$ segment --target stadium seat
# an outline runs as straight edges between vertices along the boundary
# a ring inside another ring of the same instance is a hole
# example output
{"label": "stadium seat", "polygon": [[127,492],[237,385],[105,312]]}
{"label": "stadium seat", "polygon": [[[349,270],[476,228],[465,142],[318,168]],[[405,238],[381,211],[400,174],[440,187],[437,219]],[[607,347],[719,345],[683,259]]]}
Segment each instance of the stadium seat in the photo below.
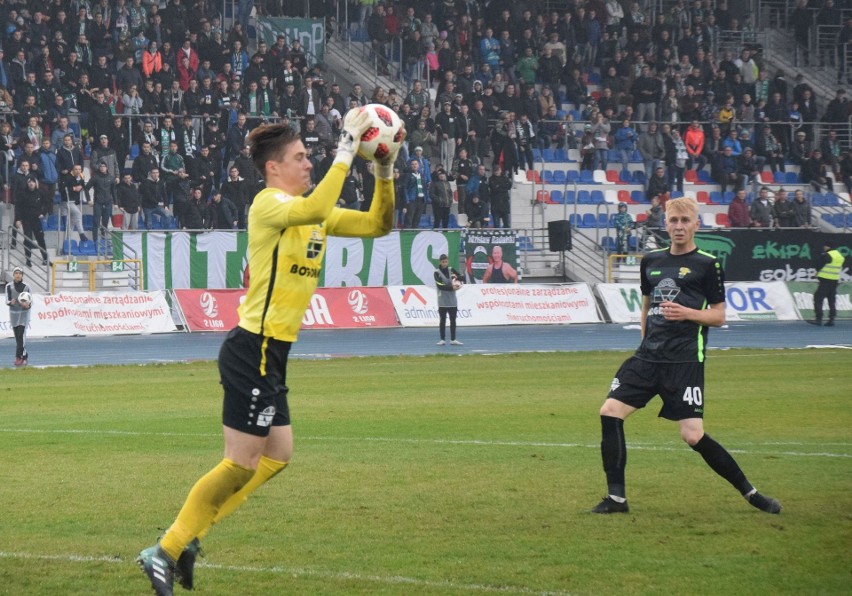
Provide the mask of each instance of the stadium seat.
{"label": "stadium seat", "polygon": [[[540,159],[544,160],[546,162],[551,162],[555,161],[555,150],[553,149],[546,148],[542,150]],[[534,156],[535,159],[535,153]]]}
{"label": "stadium seat", "polygon": [[532,149],[533,159],[535,161],[542,161],[544,160],[543,151],[538,148],[534,148]]}
{"label": "stadium seat", "polygon": [[632,235],[628,237],[628,244],[629,250],[634,251],[636,251],[638,246],[638,241],[636,236]]}
{"label": "stadium seat", "polygon": [[573,213],[569,215],[569,222],[572,227],[581,227],[582,223],[582,215]]}
{"label": "stadium seat", "polygon": [[717,225],[723,227],[730,227],[730,222],[727,213],[717,213],[715,220]]}
{"label": "stadium seat", "polygon": [[601,83],[601,77],[599,73],[591,70],[588,74],[587,84],[598,85]]}
{"label": "stadium seat", "polygon": [[550,193],[545,190],[540,190],[536,192],[536,201],[540,203],[546,203],[550,202]]}
{"label": "stadium seat", "polygon": [[621,191],[617,191],[613,189],[608,190],[604,191],[605,202],[611,204],[616,204],[619,202],[618,195]]}
{"label": "stadium seat", "polygon": [[555,190],[550,192],[545,202],[548,203],[558,204],[562,203],[564,199],[562,190]]}
{"label": "stadium seat", "polygon": [[763,171],[760,176],[761,178],[762,183],[766,184],[770,184],[774,183],[774,179],[773,174],[771,171]]}
{"label": "stadium seat", "polygon": [[671,193],[671,197],[669,198],[673,199],[680,198],[684,196],[684,193],[680,191],[672,191]]}
{"label": "stadium seat", "polygon": [[634,163],[642,163],[643,159],[641,153],[637,150],[639,149],[633,151],[630,161]]}
{"label": "stadium seat", "polygon": [[84,230],[91,230],[94,220],[92,215],[84,214],[82,217],[82,223]]}
{"label": "stadium seat", "polygon": [[570,110],[569,113],[573,119],[574,123],[578,123],[582,121],[582,116],[581,112],[575,109],[574,110]]}
{"label": "stadium seat", "polygon": [[604,229],[608,227],[608,223],[609,219],[606,213],[600,212],[597,216],[597,228]]}
{"label": "stadium seat", "polygon": [[535,183],[536,184],[541,184],[542,182],[541,175],[540,177],[539,171],[535,170],[527,170],[526,173],[527,180]]}
{"label": "stadium seat", "polygon": [[773,173],[773,183],[778,184],[783,184],[785,181],[785,173],[783,172],[777,171]]}
{"label": "stadium seat", "polygon": [[603,170],[594,170],[592,173],[593,182],[597,184],[603,184],[607,182],[607,172]]}
{"label": "stadium seat", "polygon": [[638,213],[635,219],[637,224],[638,223],[643,223],[647,221],[648,217],[647,213]]}
{"label": "stadium seat", "polygon": [[610,236],[605,236],[601,241],[601,246],[603,250],[610,252],[614,252],[616,249],[616,243],[614,238]]}
{"label": "stadium seat", "polygon": [[822,194],[816,192],[811,195],[810,200],[812,206],[816,207],[820,207],[825,205],[824,198]]}
{"label": "stadium seat", "polygon": [[422,215],[420,218],[418,228],[432,228],[432,221],[431,216],[427,215]]}
{"label": "stadium seat", "polygon": [[558,170],[553,173],[553,183],[558,184],[565,185],[567,178],[566,172],[562,170]]}
{"label": "stadium seat", "polygon": [[586,190],[579,190],[577,193],[577,204],[583,204],[587,205],[591,203],[591,193]]}
{"label": "stadium seat", "polygon": [[632,175],[629,170],[620,170],[619,174],[621,182],[627,184],[632,184],[633,182]]}
{"label": "stadium seat", "polygon": [[551,170],[544,170],[542,176],[542,182],[545,184],[554,184],[554,172]]}
{"label": "stadium seat", "polygon": [[78,248],[75,254],[78,254],[84,256],[92,256],[97,254],[95,243],[91,240],[81,240],[78,245]]}
{"label": "stadium seat", "polygon": [[78,248],[78,241],[71,239],[69,239],[64,241],[62,245],[61,254],[68,255],[77,254]]}
{"label": "stadium seat", "polygon": [[621,183],[621,179],[620,179],[618,171],[614,170],[606,170],[606,181],[612,183],[616,184]]}
{"label": "stadium seat", "polygon": [[695,170],[687,169],[684,174],[684,178],[685,182],[694,183],[698,183],[698,174]]}
{"label": "stadium seat", "polygon": [[458,219],[456,215],[455,214],[451,213],[449,217],[449,222],[448,224],[450,229],[459,229],[460,227],[458,223]]}
{"label": "stadium seat", "polygon": [[631,203],[630,191],[626,190],[619,190],[617,193],[617,202]]}
{"label": "stadium seat", "polygon": [[616,227],[615,223],[616,213],[612,213],[609,217],[608,222],[608,227],[610,228],[614,228]]}
{"label": "stadium seat", "polygon": [[645,184],[646,180],[644,171],[637,170],[632,173],[633,182],[636,184]]}
{"label": "stadium seat", "polygon": [[709,204],[722,205],[722,193],[719,191],[711,191],[709,194]]}
{"label": "stadium seat", "polygon": [[567,154],[569,163],[570,162],[579,162],[580,160],[580,153],[578,149],[568,149]]}
{"label": "stadium seat", "polygon": [[555,150],[554,161],[564,163],[570,161],[568,153],[564,148]]}
{"label": "stadium seat", "polygon": [[735,193],[734,192],[729,190],[730,191],[725,191],[722,195],[722,203],[720,204],[726,205],[730,205],[733,200]]}
{"label": "stadium seat", "polygon": [[798,184],[802,182],[798,172],[785,172],[785,178],[784,182],[787,184]]}
{"label": "stadium seat", "polygon": [[644,203],[648,202],[644,191],[634,190],[631,194],[631,198],[633,203]]}
{"label": "stadium seat", "polygon": [[567,179],[567,183],[574,184],[578,183],[580,178],[580,174],[575,170],[571,170],[566,173]]}
{"label": "stadium seat", "polygon": [[592,190],[591,193],[591,204],[603,204],[606,202],[605,197],[603,192],[598,190]]}
{"label": "stadium seat", "polygon": [[706,184],[714,184],[710,173],[704,170],[698,171],[698,177],[700,182]]}
{"label": "stadium seat", "polygon": [[135,143],[133,143],[130,148],[129,155],[129,156],[131,160],[135,160],[138,156],[140,152],[139,145]]}
{"label": "stadium seat", "polygon": [[852,213],[847,213],[845,217],[845,224],[842,226],[837,226],[840,227],[852,227]]}
{"label": "stadium seat", "polygon": [[575,194],[573,190],[570,190],[565,192],[562,200],[562,203],[567,204],[574,204],[575,200]]}
{"label": "stadium seat", "polygon": [[840,206],[840,202],[837,196],[830,192],[823,195],[824,199],[824,206],[829,207],[836,207]]}
{"label": "stadium seat", "polygon": [[696,195],[696,199],[699,203],[703,203],[705,204],[709,202],[710,201],[709,194],[707,191],[698,191]]}
{"label": "stadium seat", "polygon": [[597,227],[597,217],[592,213],[587,213],[583,215],[582,227],[589,228],[593,228]]}

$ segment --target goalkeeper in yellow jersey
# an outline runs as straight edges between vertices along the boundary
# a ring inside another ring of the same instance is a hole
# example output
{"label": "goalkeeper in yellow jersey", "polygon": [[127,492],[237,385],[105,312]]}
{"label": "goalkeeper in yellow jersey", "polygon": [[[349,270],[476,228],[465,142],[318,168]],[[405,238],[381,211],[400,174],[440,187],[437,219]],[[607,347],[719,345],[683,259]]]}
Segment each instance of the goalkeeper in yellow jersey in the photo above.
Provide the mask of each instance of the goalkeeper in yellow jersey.
{"label": "goalkeeper in yellow jersey", "polygon": [[199,550],[199,541],[213,525],[238,508],[254,490],[283,470],[291,459],[293,440],[287,399],[286,368],[290,346],[296,341],[302,318],[317,285],[327,236],[374,237],[385,235],[392,229],[395,203],[393,177],[394,152],[376,166],[376,190],[369,212],[361,212],[335,207],[362,134],[371,126],[367,112],[351,109],[345,119],[333,166],[309,197],[301,196],[309,187],[312,166],[300,137],[287,124],[256,127],[247,138],[254,163],[268,186],[256,195],[249,212],[248,262],[252,276],[246,299],[239,308],[239,325],[229,333],[221,348],[218,362],[224,393],[223,412],[224,458],[195,484],[173,524],[157,544],[142,551],[137,560],[158,595],[172,595],[175,578],[185,589],[192,589],[194,563]]}

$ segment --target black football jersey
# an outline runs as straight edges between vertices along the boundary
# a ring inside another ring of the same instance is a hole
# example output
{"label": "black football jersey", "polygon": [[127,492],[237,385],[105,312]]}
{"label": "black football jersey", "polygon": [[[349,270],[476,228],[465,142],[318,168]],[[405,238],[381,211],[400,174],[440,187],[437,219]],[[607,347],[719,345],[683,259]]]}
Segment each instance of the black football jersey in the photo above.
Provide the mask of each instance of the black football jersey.
{"label": "black football jersey", "polygon": [[720,262],[714,255],[697,249],[682,255],[673,255],[666,249],[647,253],[640,263],[641,287],[642,295],[650,297],[650,306],[645,323],[645,335],[635,355],[640,359],[657,362],[703,362],[706,354],[708,334],[708,327],[689,321],[667,321],[660,312],[660,303],[673,302],[694,309],[706,309],[710,305],[725,302],[724,272]]}

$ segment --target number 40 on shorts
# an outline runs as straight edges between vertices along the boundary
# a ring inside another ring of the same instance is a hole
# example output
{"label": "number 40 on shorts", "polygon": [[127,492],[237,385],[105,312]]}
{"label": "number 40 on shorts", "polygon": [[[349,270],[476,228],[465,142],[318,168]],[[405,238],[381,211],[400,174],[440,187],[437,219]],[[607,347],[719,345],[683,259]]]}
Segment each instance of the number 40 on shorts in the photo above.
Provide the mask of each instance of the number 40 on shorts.
{"label": "number 40 on shorts", "polygon": [[701,406],[703,402],[702,391],[700,387],[686,387],[682,400],[690,405]]}

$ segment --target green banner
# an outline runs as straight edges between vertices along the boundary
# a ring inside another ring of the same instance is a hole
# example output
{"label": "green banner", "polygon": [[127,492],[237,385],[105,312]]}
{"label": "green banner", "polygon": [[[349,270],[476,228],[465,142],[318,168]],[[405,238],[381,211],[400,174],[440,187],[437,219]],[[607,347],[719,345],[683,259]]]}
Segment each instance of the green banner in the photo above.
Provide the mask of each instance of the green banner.
{"label": "green banner", "polygon": [[[814,307],[813,295],[817,288],[817,282],[787,282],[787,287],[793,298],[795,306],[801,318],[805,320],[814,319]],[[838,284],[836,297],[837,319],[852,320],[852,282],[842,282]],[[826,300],[823,305],[823,319],[828,320],[828,305]]]}
{"label": "green banner", "polygon": [[[242,287],[242,275],[245,268],[248,237],[246,232],[217,231],[200,233],[127,231],[113,233],[113,259],[140,259],[143,264],[143,285],[146,290],[169,289],[218,289]],[[329,237],[319,283],[321,287],[404,285],[430,284],[440,254],[458,254],[461,232],[397,231],[381,238],[371,239]]]}
{"label": "green banner", "polygon": [[283,34],[289,47],[294,39],[298,39],[305,52],[307,61],[311,67],[324,61],[325,41],[325,25],[322,19],[268,17],[258,16],[257,21],[257,29],[258,37],[266,42],[269,48],[276,43],[278,34]]}
{"label": "green banner", "polygon": [[[465,274],[467,283],[517,283],[518,256],[517,243],[517,233],[513,230],[470,229],[465,231]],[[496,273],[493,265],[496,259],[502,259],[503,264]]]}

